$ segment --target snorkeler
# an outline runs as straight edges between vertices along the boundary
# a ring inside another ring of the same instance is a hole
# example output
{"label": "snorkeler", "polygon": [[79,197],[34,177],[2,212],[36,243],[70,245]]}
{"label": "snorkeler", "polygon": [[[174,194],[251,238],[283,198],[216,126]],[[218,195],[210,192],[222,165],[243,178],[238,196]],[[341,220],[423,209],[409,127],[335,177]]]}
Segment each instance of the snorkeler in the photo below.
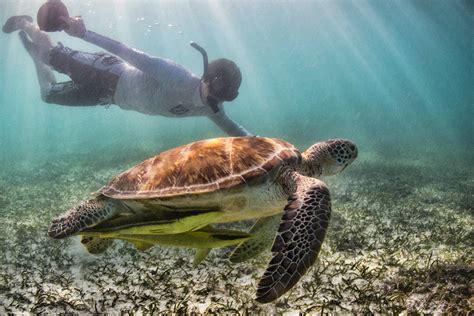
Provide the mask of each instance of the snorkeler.
{"label": "snorkeler", "polygon": [[[88,30],[81,18],[65,16],[57,17],[55,30],[63,30],[71,36],[80,38],[104,49],[111,53],[89,53],[73,50],[64,46],[60,43],[54,47],[52,39],[35,24],[31,16],[11,16],[3,27],[3,33],[11,33],[20,29],[20,39],[33,60],[35,65],[43,101],[49,103],[71,106],[86,106],[115,104],[126,110],[132,110],[151,115],[160,115],[170,117],[206,116],[230,136],[246,136],[251,135],[247,130],[235,122],[226,115],[223,108],[223,101],[232,101],[237,97],[241,81],[241,72],[234,62],[224,58],[215,60],[208,64],[206,51],[194,42],[190,44],[203,54],[204,72],[202,78],[197,77],[182,66],[170,60],[150,56],[116,41]],[[60,73],[68,75],[72,80],[67,82],[57,83],[51,68]],[[40,17],[37,22],[41,25]]]}

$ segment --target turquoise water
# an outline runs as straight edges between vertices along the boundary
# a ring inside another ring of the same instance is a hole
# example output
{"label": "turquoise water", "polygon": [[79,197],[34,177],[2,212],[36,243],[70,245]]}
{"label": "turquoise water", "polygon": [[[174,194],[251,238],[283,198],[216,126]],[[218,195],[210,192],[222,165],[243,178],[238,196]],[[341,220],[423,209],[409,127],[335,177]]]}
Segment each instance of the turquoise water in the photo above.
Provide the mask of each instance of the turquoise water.
{"label": "turquoise water", "polygon": [[[370,151],[392,160],[409,156],[426,158],[427,162],[440,155],[472,161],[473,76],[472,71],[472,10],[467,1],[382,1],[357,2],[345,1],[297,2],[212,2],[104,1],[67,1],[71,14],[81,14],[90,29],[116,39],[153,55],[171,58],[198,74],[202,72],[201,57],[188,45],[191,40],[198,42],[208,50],[211,59],[225,57],[234,60],[241,68],[243,79],[239,97],[225,107],[229,115],[255,134],[284,138],[302,147],[321,139],[339,137],[351,138],[366,152]],[[199,139],[224,135],[205,118],[172,119],[122,111],[116,107],[70,108],[41,103],[33,64],[15,34],[0,36],[1,95],[0,122],[2,158],[31,161],[46,160],[52,155],[79,152],[94,154],[102,148],[127,148],[131,151],[141,145],[153,152],[153,147],[173,146]],[[41,1],[2,1],[0,8],[2,22],[11,15],[20,13],[34,15]],[[62,34],[53,33],[52,38],[78,50],[99,51],[96,47]]]}
{"label": "turquoise water", "polygon": [[[98,1],[64,1],[73,15],[82,15],[88,28],[150,54],[172,59],[199,75],[202,71],[201,56],[188,45],[192,40],[206,48],[211,59],[225,57],[234,60],[242,71],[243,79],[238,99],[225,105],[227,114],[254,134],[282,138],[303,149],[318,141],[331,138],[349,138],[359,145],[359,159],[337,180],[329,180],[335,197],[334,207],[344,219],[335,219],[334,227],[356,227],[357,218],[350,219],[351,214],[366,211],[371,222],[380,217],[394,222],[395,205],[409,214],[424,210],[421,222],[440,225],[439,232],[455,222],[462,233],[458,243],[441,238],[431,249],[448,244],[453,262],[440,255],[437,261],[460,268],[454,275],[472,275],[472,248],[472,204],[474,144],[473,130],[474,102],[473,6],[471,1],[260,1]],[[114,175],[162,150],[200,139],[225,136],[209,119],[192,117],[179,119],[145,115],[116,107],[67,107],[42,103],[33,63],[21,44],[17,34],[2,34],[0,38],[0,182],[0,210],[8,219],[3,225],[14,232],[2,236],[3,246],[15,256],[15,245],[27,245],[35,239],[70,259],[76,255],[64,242],[61,249],[43,236],[49,220],[89,195]],[[0,2],[0,23],[12,15],[27,14],[34,16],[42,1],[19,1],[5,0]],[[355,257],[356,250],[334,232],[329,238],[330,249],[324,253],[327,258]],[[65,34],[51,33],[53,40],[75,49],[93,52],[101,49]],[[310,303],[290,300],[273,308],[277,312],[300,310],[315,311]],[[383,305],[377,312],[410,310],[410,301]],[[13,294],[18,292],[0,282],[0,301],[11,304]],[[411,225],[409,220],[403,224],[388,224],[389,239]],[[48,311],[93,311],[93,304],[88,301],[87,308],[60,307]],[[33,311],[34,300],[30,298],[30,303],[18,303],[20,307],[8,307],[14,311]],[[245,285],[250,299],[262,269],[252,274],[254,285]],[[4,262],[11,268],[2,275],[6,279],[14,274],[14,258]],[[76,270],[85,268],[81,262],[73,261],[70,275],[77,276]],[[130,301],[121,308],[140,311],[139,303]],[[119,255],[115,252],[104,259],[114,263]],[[373,243],[361,241],[360,249],[367,249]],[[347,308],[353,299],[339,298]],[[404,234],[408,243],[417,231]],[[234,308],[241,310],[249,306],[236,304]],[[429,233],[431,227],[423,226],[423,232]],[[324,282],[316,277],[307,282]],[[386,292],[387,298],[399,292]],[[428,252],[423,252],[423,261],[428,258]],[[331,295],[323,291],[316,296]],[[423,268],[418,277],[424,279]],[[31,260],[40,260],[32,254]]]}

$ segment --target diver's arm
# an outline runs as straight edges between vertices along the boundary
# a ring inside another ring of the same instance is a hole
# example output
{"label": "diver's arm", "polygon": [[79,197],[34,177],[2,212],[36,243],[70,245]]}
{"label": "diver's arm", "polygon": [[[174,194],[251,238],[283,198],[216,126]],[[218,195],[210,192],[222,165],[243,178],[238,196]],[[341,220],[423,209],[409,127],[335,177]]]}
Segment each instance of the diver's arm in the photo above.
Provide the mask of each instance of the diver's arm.
{"label": "diver's arm", "polygon": [[82,38],[86,41],[102,48],[126,61],[126,62],[154,78],[161,81],[166,80],[185,78],[189,76],[189,72],[181,66],[170,60],[150,56],[147,54],[138,50],[131,48],[124,44],[117,41],[91,31],[87,31]]}
{"label": "diver's arm", "polygon": [[243,127],[241,126],[226,115],[224,111],[221,108],[221,110],[208,116],[215,124],[230,136],[255,136],[252,134]]}
{"label": "diver's arm", "polygon": [[150,65],[152,57],[142,52],[129,47],[124,44],[117,41],[96,33],[88,30],[85,33],[82,39],[90,43],[100,47],[117,56],[124,60],[128,63],[137,68],[143,71],[142,69]]}
{"label": "diver's arm", "polygon": [[61,20],[65,22],[68,26],[65,30],[66,33],[72,36],[80,38],[90,43],[100,47],[117,56],[124,60],[128,63],[150,76],[160,81],[184,81],[192,76],[184,67],[183,67],[173,62],[173,61],[150,56],[147,54],[138,50],[131,48],[124,44],[86,29],[84,22],[80,17],[71,18],[61,17]]}

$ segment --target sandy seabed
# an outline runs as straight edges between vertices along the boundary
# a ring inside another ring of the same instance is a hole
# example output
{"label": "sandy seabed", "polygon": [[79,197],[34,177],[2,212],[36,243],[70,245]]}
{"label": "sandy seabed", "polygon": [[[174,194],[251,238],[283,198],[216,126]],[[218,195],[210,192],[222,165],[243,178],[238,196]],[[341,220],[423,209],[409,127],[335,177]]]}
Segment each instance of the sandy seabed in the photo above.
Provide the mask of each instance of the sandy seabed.
{"label": "sandy seabed", "polygon": [[[474,172],[472,168],[428,166],[413,161],[386,163],[377,158],[357,161],[342,174],[326,179],[332,195],[333,211],[329,231],[317,262],[291,291],[273,303],[262,305],[253,300],[258,282],[270,257],[269,251],[245,263],[232,265],[226,259],[230,249],[213,250],[208,258],[196,268],[192,268],[192,250],[155,247],[143,252],[124,242],[118,242],[102,256],[93,256],[86,253],[76,237],[59,241],[46,237],[46,231],[51,219],[90,195],[115,175],[134,164],[66,157],[38,165],[19,163],[0,170],[0,252],[0,313],[74,313],[78,314],[135,312],[140,314],[164,312],[245,314],[299,312],[339,314],[344,313],[374,314],[428,313],[470,314],[474,311],[474,228],[473,212]],[[245,224],[235,224],[238,229]]]}

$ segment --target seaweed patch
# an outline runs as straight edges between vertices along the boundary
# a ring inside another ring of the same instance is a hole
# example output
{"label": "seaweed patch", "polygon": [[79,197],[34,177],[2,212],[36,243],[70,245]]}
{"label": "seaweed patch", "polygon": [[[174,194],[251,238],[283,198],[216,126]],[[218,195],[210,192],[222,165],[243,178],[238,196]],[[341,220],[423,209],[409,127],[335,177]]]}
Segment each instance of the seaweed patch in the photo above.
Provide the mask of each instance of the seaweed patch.
{"label": "seaweed patch", "polygon": [[[408,162],[386,163],[363,160],[344,174],[326,179],[333,194],[333,217],[320,258],[311,270],[302,279],[301,284],[272,304],[260,305],[253,300],[258,280],[270,256],[270,251],[243,263],[232,264],[226,259],[231,249],[215,250],[198,268],[192,268],[192,250],[154,247],[146,251],[138,251],[129,243],[119,242],[100,257],[87,254],[77,239],[54,241],[45,236],[49,219],[70,205],[87,197],[89,193],[124,167],[97,166],[89,163],[70,165],[63,160],[34,168],[18,167],[0,171],[2,217],[0,243],[0,266],[0,313],[70,313],[141,312],[253,314],[266,312],[349,313],[432,313],[465,314],[472,312],[472,281],[474,277],[472,194],[474,187],[472,171],[466,170],[420,169]],[[249,226],[249,222],[226,224],[225,228],[242,229]]]}

